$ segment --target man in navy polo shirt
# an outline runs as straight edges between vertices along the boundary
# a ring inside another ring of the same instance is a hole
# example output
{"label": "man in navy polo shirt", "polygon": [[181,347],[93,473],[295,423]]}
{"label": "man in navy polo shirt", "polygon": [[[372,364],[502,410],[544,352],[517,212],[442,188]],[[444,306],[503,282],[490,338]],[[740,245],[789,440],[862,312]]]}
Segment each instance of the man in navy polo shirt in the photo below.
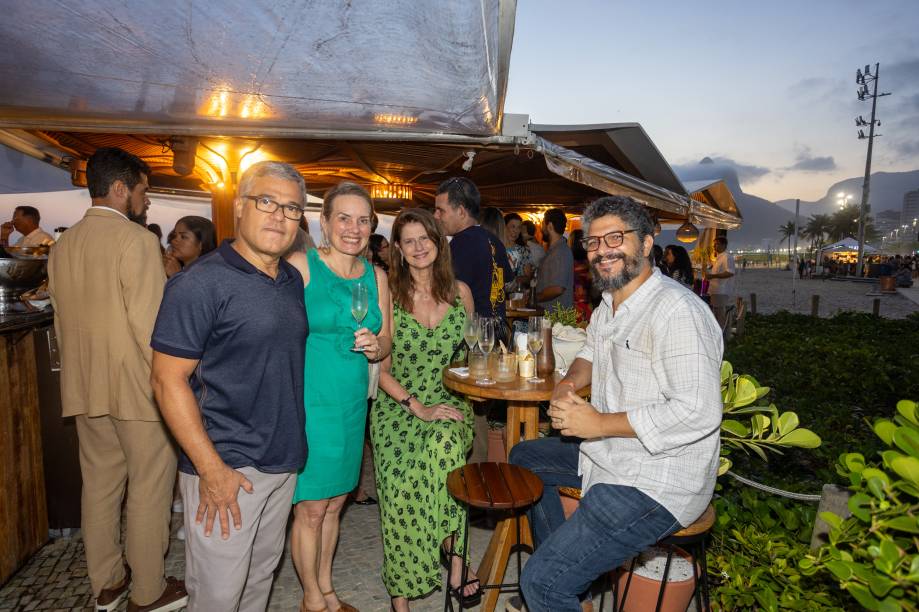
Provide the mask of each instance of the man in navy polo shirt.
{"label": "man in navy polo shirt", "polygon": [[[305,344],[308,328],[304,304],[303,280],[299,272],[282,258],[294,240],[306,201],[304,180],[292,166],[276,162],[261,162],[250,167],[241,179],[235,204],[237,237],[169,279],[152,338],[153,356],[152,383],[163,417],[183,451],[179,461],[180,485],[184,503],[186,531],[186,582],[189,595],[188,610],[265,611],[275,569],[281,556],[297,471],[304,466],[307,451],[304,424],[303,388]],[[221,537],[211,536],[216,517]]]}

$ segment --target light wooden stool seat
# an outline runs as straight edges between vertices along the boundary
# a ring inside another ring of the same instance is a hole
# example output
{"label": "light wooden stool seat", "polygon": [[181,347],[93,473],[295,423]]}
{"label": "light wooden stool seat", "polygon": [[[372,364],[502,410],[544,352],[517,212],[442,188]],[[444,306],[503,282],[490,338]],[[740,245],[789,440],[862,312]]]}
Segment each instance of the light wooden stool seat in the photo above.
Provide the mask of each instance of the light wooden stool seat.
{"label": "light wooden stool seat", "polygon": [[[468,464],[454,470],[448,475],[446,483],[450,495],[469,506],[490,510],[509,510],[514,512],[532,505],[542,496],[543,488],[542,481],[531,471],[516,465],[506,463],[485,462]],[[482,584],[481,589],[513,590],[520,591],[519,578],[522,567],[520,521],[516,522],[516,551],[518,578],[517,583]],[[469,516],[467,511],[463,545],[463,573],[458,593],[468,584],[468,550]],[[447,587],[445,591],[445,599],[444,610],[453,610],[450,583],[452,563],[448,567]],[[464,607],[465,603],[460,597],[460,605]],[[454,554],[452,544],[449,555]]]}

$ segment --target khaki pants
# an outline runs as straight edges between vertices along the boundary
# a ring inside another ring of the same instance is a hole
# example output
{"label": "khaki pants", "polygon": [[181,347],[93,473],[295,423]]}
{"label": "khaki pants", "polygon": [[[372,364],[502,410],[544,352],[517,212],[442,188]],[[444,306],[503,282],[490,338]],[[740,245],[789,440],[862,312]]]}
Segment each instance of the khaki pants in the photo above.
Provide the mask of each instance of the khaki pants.
{"label": "khaki pants", "polygon": [[237,469],[254,485],[252,494],[239,489],[237,498],[243,526],[237,531],[231,523],[229,539],[223,540],[217,518],[210,537],[204,535],[204,522],[196,524],[195,519],[200,499],[199,489],[200,477],[180,473],[179,480],[183,500],[186,531],[186,585],[189,595],[187,612],[262,612],[266,610],[274,574],[284,549],[285,532],[296,482],[296,473],[267,474],[250,467]]}
{"label": "khaki pants", "polygon": [[[132,569],[131,600],[138,605],[146,605],[158,599],[165,588],[164,559],[168,546],[173,484],[175,479],[177,455],[163,422],[119,420],[109,416],[91,417],[80,415],[76,417],[83,485],[82,494],[82,528],[88,572],[94,595],[98,596],[101,590],[119,584],[124,578],[123,557]],[[122,504],[127,486],[125,538],[123,550],[121,541]]]}

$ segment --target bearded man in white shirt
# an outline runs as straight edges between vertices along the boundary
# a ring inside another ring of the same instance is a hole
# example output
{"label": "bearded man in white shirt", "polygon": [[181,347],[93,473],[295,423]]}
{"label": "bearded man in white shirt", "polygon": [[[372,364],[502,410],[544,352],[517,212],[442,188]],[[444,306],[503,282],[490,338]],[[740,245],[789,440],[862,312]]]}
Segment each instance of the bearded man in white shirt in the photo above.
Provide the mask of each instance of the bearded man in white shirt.
{"label": "bearded man in white shirt", "polygon": [[727,312],[734,299],[735,293],[734,281],[735,271],[734,257],[727,250],[728,240],[723,236],[719,236],[714,239],[713,247],[716,254],[716,258],[711,270],[703,269],[703,277],[709,281],[709,294],[712,308],[718,321],[722,328],[725,326]]}
{"label": "bearded man in white shirt", "polygon": [[[582,216],[586,234],[582,242],[589,255],[594,284],[603,290],[603,300],[591,317],[585,346],[553,393],[549,415],[562,436],[523,442],[514,447],[509,461],[534,471],[545,483],[543,498],[528,512],[536,549],[523,570],[520,584],[529,611],[579,611],[579,600],[596,578],[693,521],[704,512],[714,489],[719,454],[721,417],[720,368],[723,348],[720,328],[706,304],[681,284],[666,277],[648,262],[653,244],[653,222],[645,207],[628,197],[604,197],[591,204]],[[559,486],[582,487],[579,509],[565,522],[558,493]],[[574,391],[590,383],[592,404],[578,397]]]}

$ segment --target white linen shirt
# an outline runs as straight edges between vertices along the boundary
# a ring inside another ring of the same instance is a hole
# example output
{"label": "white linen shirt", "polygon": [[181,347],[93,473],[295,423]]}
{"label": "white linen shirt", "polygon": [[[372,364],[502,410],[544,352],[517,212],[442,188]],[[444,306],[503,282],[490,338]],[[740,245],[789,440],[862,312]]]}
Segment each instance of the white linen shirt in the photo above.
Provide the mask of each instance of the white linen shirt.
{"label": "white linen shirt", "polygon": [[53,242],[53,237],[49,234],[40,228],[37,228],[27,235],[21,237],[16,244],[16,246],[29,247],[41,246],[44,242],[49,240]]}
{"label": "white linen shirt", "polygon": [[[710,295],[725,295],[731,297],[735,296],[734,276],[724,278],[713,278],[709,279],[709,289],[708,291]],[[719,273],[729,272],[733,275],[736,274],[734,258],[729,252],[725,251],[717,256],[712,268],[712,273]]]}
{"label": "white linen shirt", "polygon": [[711,499],[717,474],[722,413],[720,374],[723,346],[721,330],[707,305],[693,293],[655,268],[651,276],[613,312],[611,296],[606,291],[587,328],[587,341],[577,356],[592,363],[591,404],[601,413],[625,412],[637,438],[608,437],[585,440],[580,444],[579,471],[584,492],[597,483],[622,485],[636,488],[662,505],[685,527],[699,517]]}

